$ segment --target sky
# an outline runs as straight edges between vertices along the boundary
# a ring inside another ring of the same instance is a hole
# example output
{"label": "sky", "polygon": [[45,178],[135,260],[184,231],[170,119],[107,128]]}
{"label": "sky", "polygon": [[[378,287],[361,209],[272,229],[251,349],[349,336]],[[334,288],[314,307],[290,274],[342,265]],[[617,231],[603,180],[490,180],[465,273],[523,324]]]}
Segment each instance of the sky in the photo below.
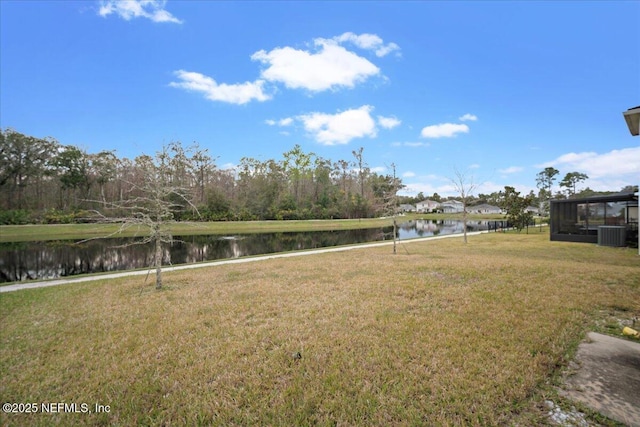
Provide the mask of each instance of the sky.
{"label": "sky", "polygon": [[553,191],[566,173],[577,171],[590,176],[582,185],[598,191],[614,191],[640,182],[640,137],[631,137],[621,112],[640,104],[640,1],[450,1],[163,1],[159,0],[103,1],[0,1],[0,6],[0,127],[36,137],[52,137],[65,145],[75,145],[93,154],[107,149],[132,159],[141,154],[153,154],[172,140],[206,148],[220,168],[234,168],[245,157],[279,160],[296,145],[329,160],[355,160],[352,152],[362,147],[364,160],[375,173],[391,174],[393,164],[406,187],[398,194],[455,195],[452,180],[457,170],[476,186],[476,194],[498,191],[509,185],[524,193],[536,189],[536,174],[550,165],[561,171]]}

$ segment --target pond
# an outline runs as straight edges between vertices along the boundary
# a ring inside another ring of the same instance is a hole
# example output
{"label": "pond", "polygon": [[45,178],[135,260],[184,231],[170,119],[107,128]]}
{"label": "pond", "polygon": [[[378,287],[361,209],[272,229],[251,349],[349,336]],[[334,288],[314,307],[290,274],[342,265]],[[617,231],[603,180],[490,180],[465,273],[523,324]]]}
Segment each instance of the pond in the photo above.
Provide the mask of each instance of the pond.
{"label": "pond", "polygon": [[[152,263],[154,252],[151,245],[135,244],[135,238],[111,238],[91,240],[80,244],[70,240],[38,242],[0,243],[0,283],[19,281],[65,277],[82,274],[126,270],[148,267]],[[267,233],[240,235],[219,235],[175,236],[176,241],[164,247],[163,264],[175,265],[279,252],[335,246],[393,239],[392,227],[370,229],[283,233]],[[397,237],[401,240],[448,234],[462,233],[463,227],[461,220],[413,220],[398,223]],[[486,230],[490,221],[468,221],[467,227],[468,231]]]}

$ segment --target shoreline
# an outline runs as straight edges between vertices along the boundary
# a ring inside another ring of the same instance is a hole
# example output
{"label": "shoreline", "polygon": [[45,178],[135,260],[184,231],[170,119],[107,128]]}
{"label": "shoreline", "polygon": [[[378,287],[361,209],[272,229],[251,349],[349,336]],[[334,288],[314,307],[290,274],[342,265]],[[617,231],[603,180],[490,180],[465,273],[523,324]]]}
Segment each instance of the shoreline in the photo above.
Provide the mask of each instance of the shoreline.
{"label": "shoreline", "polygon": [[[230,264],[253,262],[282,258],[294,257],[318,254],[393,245],[393,240],[387,241],[338,246],[325,248],[283,252],[278,253],[236,258],[230,258],[218,260],[172,266],[162,266],[162,272],[168,272],[191,269],[211,267]],[[114,279],[125,277],[155,274],[154,267],[143,270],[129,270],[116,273],[102,273],[86,275],[76,278],[43,280],[23,283],[13,283],[0,286],[0,293],[11,292],[27,289],[32,289],[93,281]],[[458,237],[462,238],[463,233],[433,236],[396,241],[396,244],[401,244]],[[488,233],[488,231],[467,232],[467,237]]]}

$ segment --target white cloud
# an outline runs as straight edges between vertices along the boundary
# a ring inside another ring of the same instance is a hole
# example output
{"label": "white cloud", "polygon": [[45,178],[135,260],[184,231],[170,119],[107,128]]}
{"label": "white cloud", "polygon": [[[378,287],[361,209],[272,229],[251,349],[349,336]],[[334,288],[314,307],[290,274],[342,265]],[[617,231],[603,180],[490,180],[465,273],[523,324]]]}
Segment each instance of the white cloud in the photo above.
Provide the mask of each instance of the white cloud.
{"label": "white cloud", "polygon": [[164,9],[167,0],[104,0],[100,2],[100,8],[98,12],[100,16],[105,17],[114,13],[127,21],[132,19],[141,17],[149,19],[154,22],[165,23],[163,22],[179,23],[183,22]]}
{"label": "white cloud", "polygon": [[433,138],[452,137],[459,133],[469,133],[469,128],[466,124],[443,123],[435,125],[428,126],[423,128],[421,132],[421,136],[425,138]]}
{"label": "white cloud", "polygon": [[384,128],[389,129],[396,127],[401,124],[401,121],[394,117],[391,117],[377,116],[379,125]]}
{"label": "white cloud", "polygon": [[385,166],[376,166],[378,167],[374,167],[370,168],[370,171],[378,174],[382,174],[383,173],[387,170]]}
{"label": "white cloud", "polygon": [[406,171],[408,172],[403,173],[402,177],[404,178],[408,178],[415,177],[416,175],[415,173],[411,171]]}
{"label": "white cloud", "polygon": [[459,118],[460,121],[477,121],[478,117],[474,115],[468,113],[460,117]]}
{"label": "white cloud", "polygon": [[400,49],[398,45],[394,43],[389,43],[385,45],[382,39],[378,35],[365,33],[360,35],[357,35],[351,32],[346,32],[339,36],[332,39],[340,43],[349,42],[362,49],[374,51],[377,57],[382,57],[392,52]]}
{"label": "white cloud", "polygon": [[456,194],[454,186],[451,184],[434,185],[432,182],[424,181],[419,182],[409,183],[404,183],[406,187],[405,187],[398,192],[399,195],[403,195],[415,197],[418,193],[422,192],[425,196],[429,197],[435,193],[437,193],[441,196],[455,196]]}
{"label": "white cloud", "polygon": [[398,45],[394,43],[389,43],[386,45],[382,46],[375,51],[376,55],[376,56],[381,57],[385,56],[389,53],[400,49]]}
{"label": "white cloud", "polygon": [[513,166],[503,169],[499,169],[498,172],[502,174],[511,174],[519,172],[520,172],[524,169],[522,167]]}
{"label": "white cloud", "polygon": [[235,104],[244,104],[253,100],[262,101],[268,100],[272,97],[263,91],[263,86],[264,82],[260,80],[238,84],[219,84],[212,78],[196,72],[190,72],[183,70],[179,70],[174,73],[182,82],[169,82],[169,86],[186,90],[203,93],[207,99]]}
{"label": "white cloud", "polygon": [[476,169],[480,168],[480,165],[478,164],[472,164],[467,168],[472,169]]}
{"label": "white cloud", "polygon": [[528,193],[533,188],[517,184],[512,182],[500,184],[489,181],[479,182],[474,193],[476,195],[481,194],[490,194],[495,192],[504,191],[505,184],[512,186],[518,191],[519,191],[524,195]]}
{"label": "white cloud", "polygon": [[267,66],[261,73],[262,78],[271,82],[279,82],[292,89],[305,89],[316,92],[343,87],[351,88],[370,77],[380,73],[379,68],[365,58],[361,57],[339,45],[335,41],[324,39],[315,39],[316,52],[295,49],[291,47],[276,48],[268,52],[262,49],[251,56],[252,60],[261,62]]}
{"label": "white cloud", "polygon": [[327,145],[346,144],[353,139],[358,138],[367,137],[374,138],[377,134],[377,130],[373,119],[370,114],[373,109],[370,105],[365,105],[359,108],[347,110],[336,114],[329,114],[316,112],[296,117],[303,123],[305,130],[311,134],[320,144]]}
{"label": "white cloud", "polygon": [[[270,51],[260,50],[251,55],[251,59],[264,65],[260,73],[261,78],[255,81],[238,84],[219,84],[212,78],[199,73],[180,70],[175,72],[176,76],[183,81],[170,83],[170,86],[204,93],[207,99],[238,104],[243,104],[253,100],[264,101],[273,97],[263,91],[264,82],[282,83],[289,89],[304,89],[314,92],[344,88],[351,88],[373,76],[380,74],[380,69],[368,60],[340,45],[341,42],[350,42],[361,48],[375,51],[379,57],[400,48],[393,43],[384,44],[381,38],[372,34],[356,35],[352,33],[345,33],[331,39],[317,38],[313,40],[313,48],[306,50],[293,48],[288,46],[275,48]],[[163,9],[166,1],[162,0],[104,0],[99,12],[103,17],[116,12],[125,19],[142,16],[160,22],[181,22]],[[380,116],[380,126],[389,129],[399,125],[400,121],[393,117],[384,117]],[[289,119],[289,123],[279,123],[280,126],[286,126],[294,120]],[[277,124],[266,121],[271,126]]]}
{"label": "white cloud", "polygon": [[281,127],[285,127],[290,125],[292,124],[294,119],[290,117],[286,117],[288,118],[284,118],[277,121],[270,119],[265,120],[265,123],[270,126],[274,126],[277,125]]}
{"label": "white cloud", "polygon": [[424,142],[395,142],[391,143],[391,146],[397,147],[401,146],[414,147],[426,147],[430,146],[430,143]]}
{"label": "white cloud", "polygon": [[627,185],[636,185],[640,174],[640,146],[610,151],[602,154],[594,152],[568,153],[560,156],[554,160],[540,165],[536,165],[539,169],[552,166],[562,170],[559,179],[569,172],[579,172],[584,173],[590,178],[583,184],[597,191],[615,191]]}

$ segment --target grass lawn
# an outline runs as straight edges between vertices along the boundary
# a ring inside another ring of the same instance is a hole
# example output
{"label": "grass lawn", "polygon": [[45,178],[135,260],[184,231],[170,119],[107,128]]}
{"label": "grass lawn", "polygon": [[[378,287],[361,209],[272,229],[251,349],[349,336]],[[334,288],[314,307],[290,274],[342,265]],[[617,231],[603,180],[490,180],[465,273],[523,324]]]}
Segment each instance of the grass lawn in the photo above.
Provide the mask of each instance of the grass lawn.
{"label": "grass lawn", "polygon": [[[275,232],[291,232],[362,229],[383,227],[392,225],[392,218],[370,218],[366,219],[324,220],[257,221],[184,222],[171,224],[170,229],[174,235],[240,234]],[[5,242],[35,241],[73,239],[81,239],[106,236],[117,231],[120,226],[116,224],[48,224],[44,225],[8,225],[0,226],[0,243]],[[462,219],[461,214],[409,214],[397,218],[398,223],[414,219]],[[137,235],[145,235],[145,229],[132,227],[125,232],[114,237],[129,237]],[[502,216],[480,215],[470,215],[469,218],[490,220],[503,218]]]}
{"label": "grass lawn", "polygon": [[[364,228],[374,228],[392,225],[392,218],[376,218],[374,219],[328,220],[257,221],[230,221],[208,222],[175,222],[169,227],[174,235],[240,234],[262,233],[269,232],[288,232],[359,229]],[[22,225],[0,226],[0,242],[11,242],[49,240],[76,239],[95,237],[102,237],[117,231],[120,225],[115,224],[62,224],[48,225]],[[144,227],[131,227],[123,233],[113,237],[127,237],[146,234]]]}
{"label": "grass lawn", "polygon": [[155,291],[153,279],[131,278],[53,287],[0,294],[0,401],[37,404],[51,402],[85,403],[91,411],[96,403],[110,406],[109,413],[0,414],[0,426],[102,425],[381,425],[543,425],[545,409],[538,409],[545,398],[559,399],[552,386],[560,368],[566,364],[586,332],[602,326],[603,316],[640,314],[640,260],[636,251],[585,244],[550,242],[547,233],[498,234],[471,236],[466,246],[457,238],[402,244],[396,256],[386,247],[165,273],[166,290]]}

